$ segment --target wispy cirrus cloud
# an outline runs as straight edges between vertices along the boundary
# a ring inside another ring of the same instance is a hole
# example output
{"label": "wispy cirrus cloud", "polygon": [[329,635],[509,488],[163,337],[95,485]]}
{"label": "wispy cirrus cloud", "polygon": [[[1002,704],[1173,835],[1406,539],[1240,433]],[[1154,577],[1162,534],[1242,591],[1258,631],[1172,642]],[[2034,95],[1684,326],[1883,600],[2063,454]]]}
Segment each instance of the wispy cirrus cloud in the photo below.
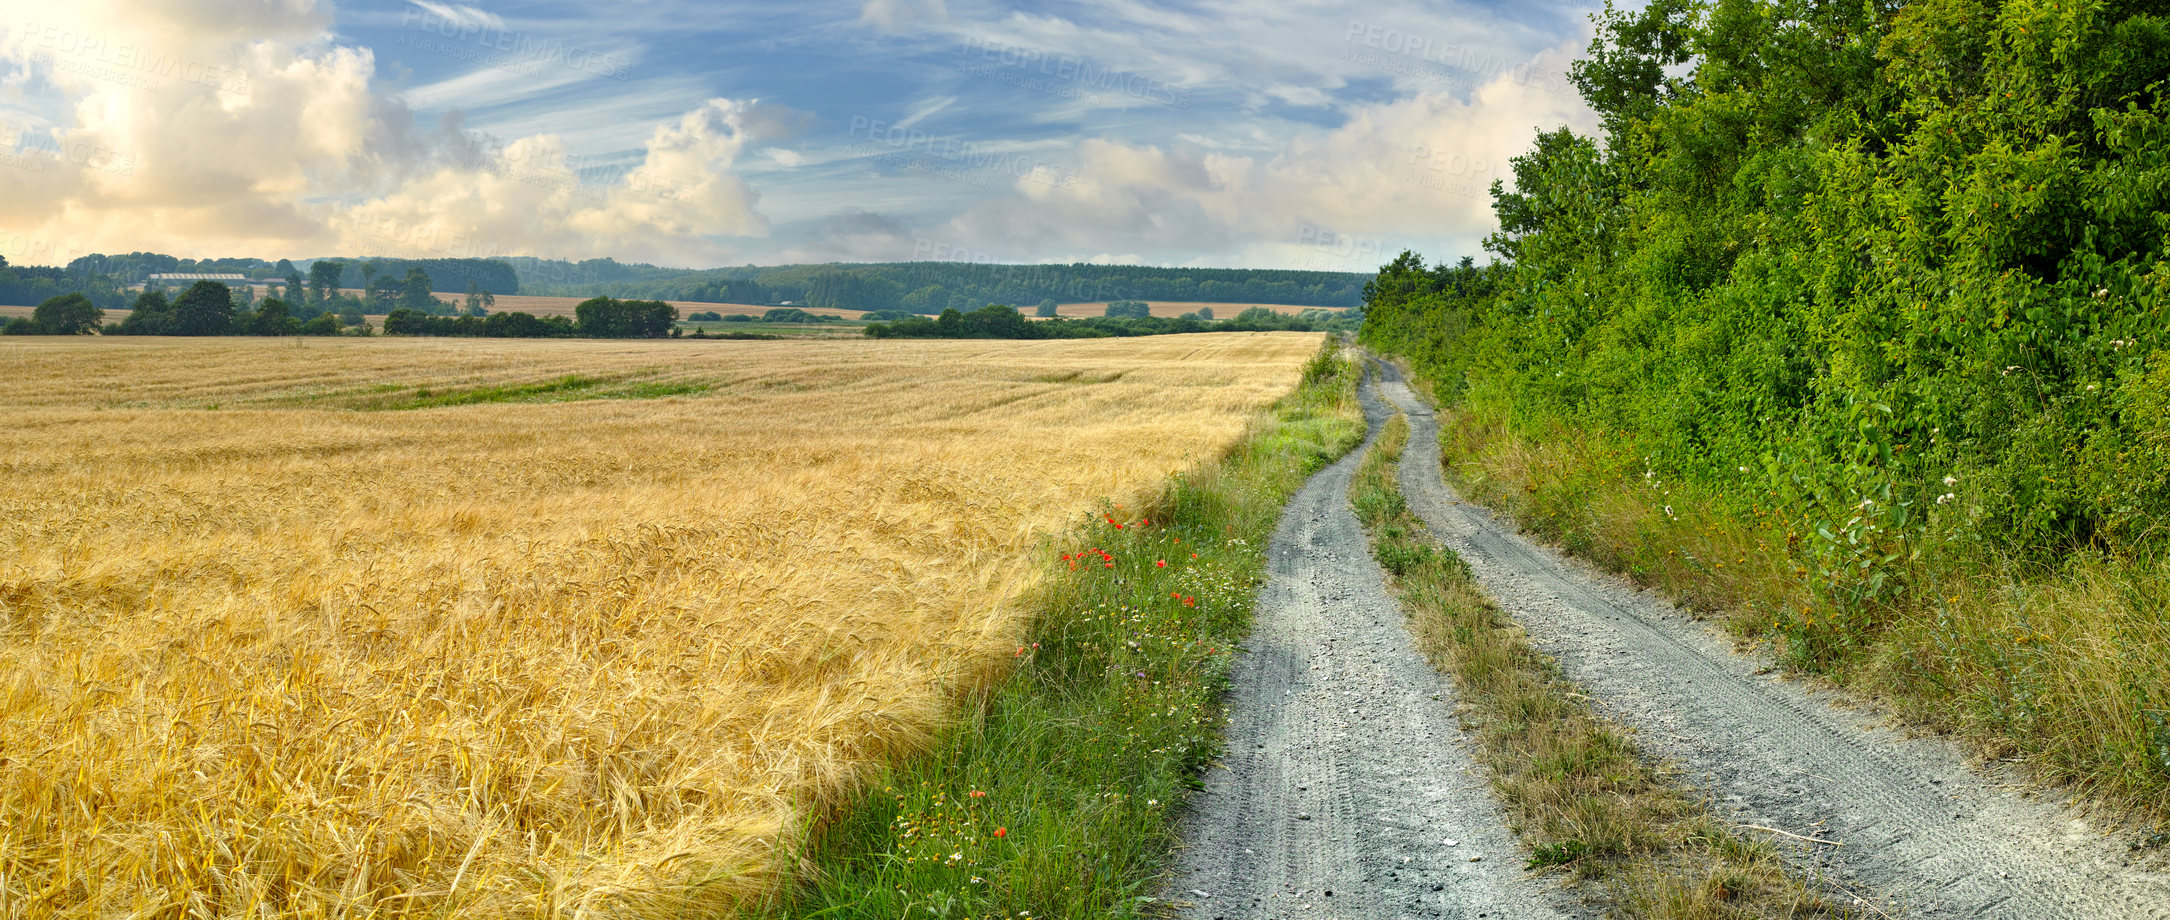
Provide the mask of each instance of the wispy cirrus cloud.
{"label": "wispy cirrus cloud", "polygon": [[183,0],[84,0],[0,33],[0,136],[27,160],[0,171],[0,235],[39,239],[46,251],[160,249],[202,256],[416,248],[711,264],[791,258],[904,259],[938,244],[1023,261],[1132,257],[1171,264],[1283,264],[1360,269],[1388,248],[1408,244],[1443,256],[1471,250],[1491,225],[1486,189],[1538,129],[1591,123],[1563,70],[1588,35],[1588,7],[1570,4],[1245,2],[818,0],[786,7],[718,7],[681,0],[603,6],[562,0]]}

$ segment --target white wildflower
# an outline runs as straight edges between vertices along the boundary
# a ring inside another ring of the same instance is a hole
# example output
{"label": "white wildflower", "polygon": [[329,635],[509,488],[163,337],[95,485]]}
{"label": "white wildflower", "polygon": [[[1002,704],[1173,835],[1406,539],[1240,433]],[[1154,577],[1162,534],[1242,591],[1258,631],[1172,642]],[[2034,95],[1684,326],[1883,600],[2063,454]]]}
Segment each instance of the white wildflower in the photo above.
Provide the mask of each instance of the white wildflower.
{"label": "white wildflower", "polygon": [[1948,475],[1941,480],[1948,487],[1955,486],[1959,481],[1956,476]]}

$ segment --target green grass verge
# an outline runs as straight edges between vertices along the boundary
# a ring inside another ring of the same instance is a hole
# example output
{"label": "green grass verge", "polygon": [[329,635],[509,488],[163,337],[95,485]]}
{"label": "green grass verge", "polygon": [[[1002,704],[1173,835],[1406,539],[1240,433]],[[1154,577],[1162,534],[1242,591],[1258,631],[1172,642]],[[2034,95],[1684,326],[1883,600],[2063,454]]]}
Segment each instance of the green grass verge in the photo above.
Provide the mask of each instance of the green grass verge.
{"label": "green grass verge", "polygon": [[1373,549],[1409,617],[1421,650],[1460,687],[1463,719],[1474,729],[1479,755],[1517,833],[1531,850],[1530,868],[1569,872],[1577,881],[1594,883],[1616,917],[1685,920],[1819,916],[1836,913],[1800,880],[1788,874],[1771,846],[1737,837],[1586,703],[1587,698],[1485,596],[1458,555],[1440,543],[1407,507],[1395,476],[1409,429],[1398,414],[1382,432],[1352,482],[1350,500],[1371,535]]}
{"label": "green grass verge", "polygon": [[895,766],[863,796],[816,820],[807,859],[781,910],[786,916],[834,918],[1121,918],[1153,914],[1153,888],[1174,838],[1173,814],[1220,746],[1218,700],[1264,573],[1265,549],[1283,506],[1308,476],[1359,443],[1363,432],[1354,365],[1329,349],[1311,363],[1298,390],[1275,406],[1269,419],[1216,464],[1177,478],[1149,508],[1109,508],[1092,528],[1048,553],[1057,574],[1038,601],[1039,615],[1006,680],[966,706],[967,717],[925,756]]}
{"label": "green grass verge", "polygon": [[[1660,589],[1743,638],[1762,644],[1782,663],[1885,705],[1906,721],[1955,734],[1984,756],[2019,763],[2043,780],[2072,785],[2107,817],[2130,819],[2129,840],[2140,850],[2160,850],[2170,828],[2170,617],[2170,554],[2153,548],[2130,555],[2081,550],[2048,568],[2002,557],[1989,548],[1928,533],[1901,537],[1871,512],[1828,531],[1783,505],[1776,494],[1714,487],[1651,472],[1632,439],[1577,420],[1542,416],[1517,418],[1510,406],[1466,401],[1441,413],[1444,470],[1464,496],[1510,515],[1521,528],[1607,569]],[[1898,557],[1885,570],[1907,588],[1897,596],[1857,603],[1846,587],[1874,553]]]}
{"label": "green grass verge", "polygon": [[468,388],[419,387],[410,391],[402,388],[367,399],[354,407],[372,411],[402,411],[490,403],[545,403],[600,399],[647,399],[704,393],[712,389],[708,383],[677,381],[637,381],[570,374],[547,381]]}

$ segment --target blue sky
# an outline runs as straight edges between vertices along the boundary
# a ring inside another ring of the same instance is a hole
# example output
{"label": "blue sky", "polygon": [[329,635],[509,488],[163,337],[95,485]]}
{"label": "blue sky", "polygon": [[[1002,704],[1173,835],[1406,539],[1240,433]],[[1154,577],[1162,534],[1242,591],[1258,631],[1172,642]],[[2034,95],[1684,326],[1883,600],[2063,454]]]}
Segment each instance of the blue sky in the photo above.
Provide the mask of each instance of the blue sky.
{"label": "blue sky", "polygon": [[[198,255],[360,253],[601,257],[684,265],[819,260],[1101,261],[1368,270],[1405,247],[1447,257],[1474,252],[1491,219],[1484,190],[1537,129],[1591,123],[1562,73],[1589,35],[1588,5],[1535,3],[973,2],[969,0],[859,0],[781,4],[232,0],[93,0],[13,17],[0,41],[0,149],[15,152],[0,179],[0,255],[152,249]],[[181,132],[216,134],[231,146],[171,141]]]}

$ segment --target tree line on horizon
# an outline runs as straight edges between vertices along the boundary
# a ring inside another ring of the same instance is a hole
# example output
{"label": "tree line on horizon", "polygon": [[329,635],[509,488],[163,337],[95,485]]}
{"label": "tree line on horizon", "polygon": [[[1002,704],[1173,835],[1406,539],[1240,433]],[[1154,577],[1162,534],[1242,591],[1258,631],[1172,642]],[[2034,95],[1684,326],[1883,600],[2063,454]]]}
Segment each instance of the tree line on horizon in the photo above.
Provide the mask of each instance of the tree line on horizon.
{"label": "tree line on horizon", "polygon": [[972,310],[989,303],[1088,302],[1147,300],[1218,303],[1239,302],[1341,307],[1359,306],[1365,274],[1268,269],[1172,269],[1148,266],[1004,264],[960,262],[840,263],[722,268],[694,271],[625,264],[606,259],[572,263],[516,258],[505,260],[518,267],[529,292],[569,296],[610,293],[677,301],[800,306],[811,309],[893,310],[933,316],[947,309]]}
{"label": "tree line on horizon", "polygon": [[0,304],[32,305],[65,293],[81,293],[102,309],[124,309],[131,303],[128,288],[160,286],[150,276],[167,273],[232,273],[282,288],[274,295],[298,307],[297,291],[322,292],[325,272],[337,280],[330,291],[341,296],[348,285],[362,289],[363,312],[383,314],[398,306],[421,311],[435,309],[412,297],[406,283],[418,273],[433,279],[435,291],[468,291],[492,297],[522,293],[567,296],[620,296],[660,300],[935,314],[947,309],[971,310],[988,303],[1159,301],[1352,307],[1360,304],[1365,274],[1269,269],[1173,269],[1144,266],[922,262],[756,266],[695,270],[595,259],[576,262],[528,257],[417,259],[339,257],[304,260],[244,258],[185,259],[157,252],[79,256],[64,267],[0,265]]}
{"label": "tree line on horizon", "polygon": [[283,290],[258,302],[218,281],[197,281],[173,299],[155,285],[138,294],[127,316],[118,323],[103,323],[103,309],[80,291],[57,295],[38,304],[30,317],[19,317],[0,326],[0,335],[66,335],[261,336],[371,334],[361,311],[377,302],[389,309],[383,331],[389,335],[435,335],[534,338],[568,337],[639,338],[669,336],[678,317],[675,307],[659,302],[593,298],[576,306],[576,319],[540,318],[524,312],[491,312],[494,297],[471,286],[464,305],[456,309],[430,293],[430,281],[421,268],[412,268],[397,285],[368,289],[363,297],[340,294],[340,263],[318,262],[306,282],[295,274]]}
{"label": "tree line on horizon", "polygon": [[1306,310],[1297,314],[1284,314],[1262,307],[1251,307],[1226,320],[1213,321],[1209,311],[1170,318],[1134,313],[1126,302],[1115,302],[1104,317],[1029,319],[1014,307],[994,303],[970,312],[949,309],[932,318],[914,315],[868,324],[863,333],[870,338],[1058,339],[1122,337],[1209,332],[1259,331],[1353,332],[1362,322],[1362,311]]}

